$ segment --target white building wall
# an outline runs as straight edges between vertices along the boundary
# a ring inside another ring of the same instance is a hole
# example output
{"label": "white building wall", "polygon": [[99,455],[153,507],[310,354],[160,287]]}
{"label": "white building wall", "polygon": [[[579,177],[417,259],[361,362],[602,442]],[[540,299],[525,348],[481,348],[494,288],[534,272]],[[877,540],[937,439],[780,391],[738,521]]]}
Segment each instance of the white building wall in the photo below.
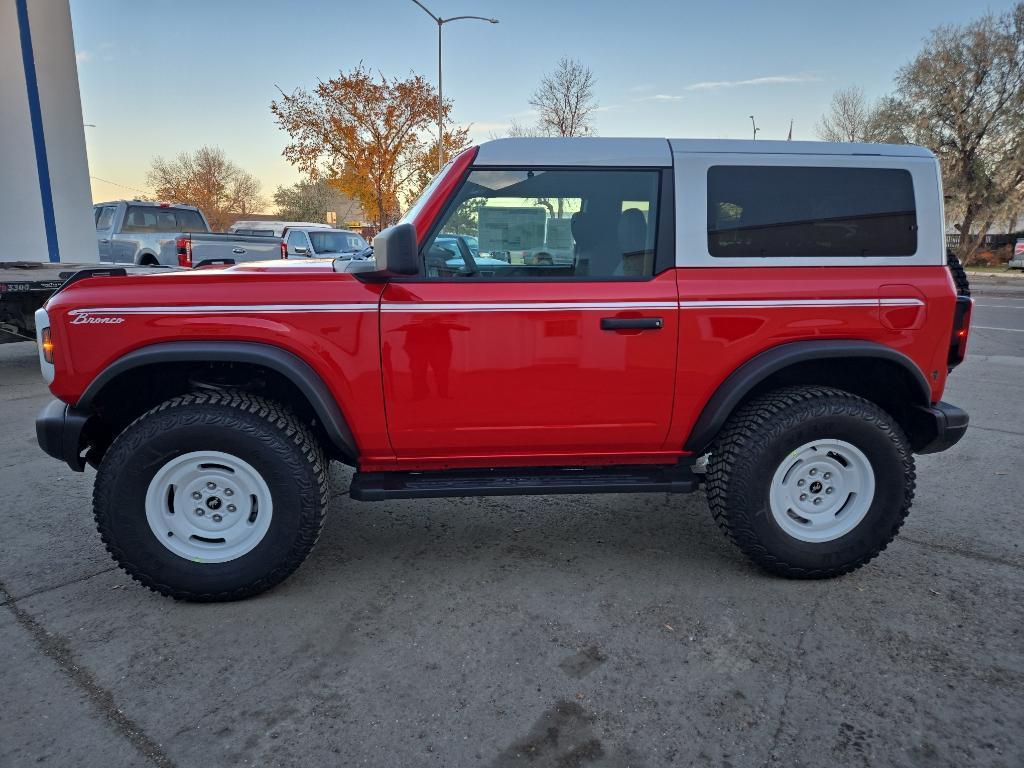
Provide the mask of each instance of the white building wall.
{"label": "white building wall", "polygon": [[14,0],[0,0],[0,170],[0,251],[0,261],[28,260],[47,261],[48,255],[32,131],[23,65],[17,12]]}
{"label": "white building wall", "polygon": [[[99,260],[92,216],[90,185],[69,2],[65,0],[0,0],[0,169],[0,233],[0,261],[48,261],[58,257],[62,261],[83,262]],[[24,65],[24,30],[18,14],[19,6],[26,12],[37,90],[42,133],[36,137],[32,123],[28,79]],[[49,195],[44,191],[38,171],[40,155],[45,155]],[[48,238],[46,224],[48,217],[54,224],[52,236]]]}

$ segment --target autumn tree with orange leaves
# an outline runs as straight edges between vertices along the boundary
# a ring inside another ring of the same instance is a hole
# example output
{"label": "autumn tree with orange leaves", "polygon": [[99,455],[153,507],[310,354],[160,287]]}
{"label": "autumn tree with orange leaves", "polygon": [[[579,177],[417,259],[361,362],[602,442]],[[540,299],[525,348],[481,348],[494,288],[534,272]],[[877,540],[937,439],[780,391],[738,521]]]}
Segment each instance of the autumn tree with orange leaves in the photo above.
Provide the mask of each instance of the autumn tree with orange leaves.
{"label": "autumn tree with orange leaves", "polygon": [[[291,142],[284,149],[283,156],[312,179],[328,178],[340,191],[358,200],[366,214],[382,229],[398,220],[403,205],[409,205],[430,179],[436,166],[437,146],[436,130],[437,108],[436,90],[421,76],[414,74],[403,80],[373,73],[362,65],[319,84],[312,92],[300,88],[272,102],[271,109],[279,126],[289,134]],[[450,124],[451,101],[443,103],[445,157],[450,157],[468,145],[468,129]]]}

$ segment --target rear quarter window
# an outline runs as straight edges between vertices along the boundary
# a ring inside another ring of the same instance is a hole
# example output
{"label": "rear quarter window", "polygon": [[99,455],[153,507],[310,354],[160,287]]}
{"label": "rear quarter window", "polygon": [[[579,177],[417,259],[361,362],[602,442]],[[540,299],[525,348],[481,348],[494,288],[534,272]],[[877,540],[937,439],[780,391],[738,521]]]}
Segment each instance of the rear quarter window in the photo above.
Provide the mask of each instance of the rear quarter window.
{"label": "rear quarter window", "polygon": [[122,229],[123,232],[171,232],[204,233],[208,231],[198,211],[187,209],[164,208],[152,206],[129,206]]}
{"label": "rear quarter window", "polygon": [[826,167],[718,165],[707,169],[707,248],[712,257],[826,257],[913,256],[917,251],[917,216],[911,173],[902,169]]}

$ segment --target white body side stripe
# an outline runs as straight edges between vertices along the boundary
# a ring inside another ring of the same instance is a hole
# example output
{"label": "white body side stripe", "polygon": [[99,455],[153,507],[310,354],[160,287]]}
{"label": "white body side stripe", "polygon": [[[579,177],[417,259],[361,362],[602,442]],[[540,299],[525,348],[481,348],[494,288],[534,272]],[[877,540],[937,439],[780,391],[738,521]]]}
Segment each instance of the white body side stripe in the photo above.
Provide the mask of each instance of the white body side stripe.
{"label": "white body side stripe", "polygon": [[128,315],[133,314],[198,314],[290,312],[354,312],[377,311],[377,303],[359,303],[353,304],[238,305],[155,306],[149,307],[107,307],[72,310],[71,315],[87,314],[91,315],[106,314]]}
{"label": "white body side stripe", "polygon": [[[379,306],[382,312],[502,312],[666,310],[675,309],[814,308],[874,307],[885,306],[924,306],[922,299],[909,298],[862,298],[832,299],[708,300],[608,302],[540,302],[488,303],[385,303]],[[90,315],[181,314],[282,313],[300,313],[375,312],[378,308],[377,302],[343,304],[216,305],[88,308],[72,310],[69,314],[73,316]]]}
{"label": "white body side stripe", "polygon": [[654,301],[650,302],[528,302],[506,303],[382,303],[382,312],[478,312],[501,311],[544,311],[567,310],[600,311],[647,310],[656,309],[677,309],[678,303],[674,301]]}
{"label": "white body side stripe", "polygon": [[680,305],[682,309],[703,308],[770,308],[793,307],[838,307],[923,306],[925,302],[915,298],[871,298],[854,299],[786,299],[764,300],[722,300],[700,301],[681,301]]}

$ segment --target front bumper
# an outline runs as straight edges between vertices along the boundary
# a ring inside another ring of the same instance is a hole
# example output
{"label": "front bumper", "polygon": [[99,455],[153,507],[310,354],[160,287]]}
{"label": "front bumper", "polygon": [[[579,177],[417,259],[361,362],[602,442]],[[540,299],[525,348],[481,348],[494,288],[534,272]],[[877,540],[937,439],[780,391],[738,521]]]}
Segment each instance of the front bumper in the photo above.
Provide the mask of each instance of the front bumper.
{"label": "front bumper", "polygon": [[955,445],[964,435],[968,427],[969,419],[967,412],[948,403],[939,402],[927,407],[923,406],[916,408],[913,415],[914,423],[915,444],[914,453],[925,454],[941,452]]}
{"label": "front bumper", "polygon": [[44,452],[53,457],[62,460],[75,471],[83,472],[86,462],[81,453],[81,438],[90,415],[58,400],[53,400],[40,411],[36,419],[36,429],[37,441]]}

